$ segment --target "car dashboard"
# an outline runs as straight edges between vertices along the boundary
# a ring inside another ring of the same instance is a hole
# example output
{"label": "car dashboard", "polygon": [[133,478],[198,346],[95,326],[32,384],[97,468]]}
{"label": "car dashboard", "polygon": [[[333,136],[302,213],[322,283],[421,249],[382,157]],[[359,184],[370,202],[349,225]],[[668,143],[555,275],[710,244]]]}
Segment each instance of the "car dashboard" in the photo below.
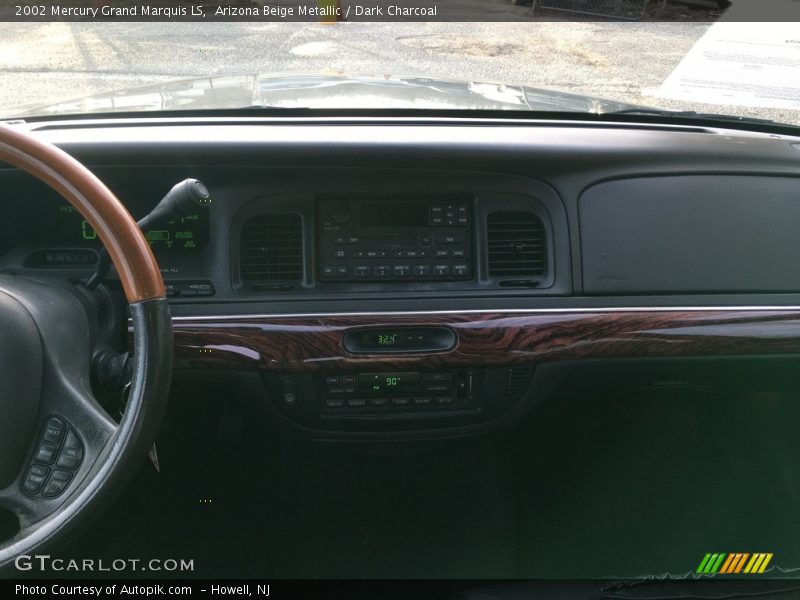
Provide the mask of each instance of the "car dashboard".
{"label": "car dashboard", "polygon": [[[622,364],[641,368],[642,385],[694,385],[710,373],[693,367],[697,360],[790,359],[800,351],[800,236],[800,137],[717,127],[644,123],[475,118],[179,118],[46,121],[18,125],[72,153],[109,186],[137,219],[145,215],[176,181],[197,177],[212,191],[212,204],[147,234],[162,271],[173,314],[176,373],[237,375],[238,391],[259,406],[269,421],[302,438],[349,441],[454,438],[512,426],[547,397],[555,382],[585,373],[585,369]],[[53,191],[7,167],[0,172],[0,194],[8,216],[0,225],[0,272],[87,280],[98,260],[99,240],[87,223]]]}

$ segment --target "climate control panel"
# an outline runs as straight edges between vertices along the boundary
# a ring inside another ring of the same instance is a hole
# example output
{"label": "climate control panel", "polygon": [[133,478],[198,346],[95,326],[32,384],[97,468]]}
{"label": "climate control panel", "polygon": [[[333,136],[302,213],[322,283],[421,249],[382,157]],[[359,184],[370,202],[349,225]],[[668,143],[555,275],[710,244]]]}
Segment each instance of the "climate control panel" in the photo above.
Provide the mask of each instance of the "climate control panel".
{"label": "climate control panel", "polygon": [[471,370],[464,370],[433,372],[373,372],[344,375],[326,375],[322,386],[324,401],[323,412],[336,414],[345,411],[360,413],[383,413],[426,411],[431,409],[438,410],[463,410],[474,406],[473,388],[474,384],[474,374]]}
{"label": "climate control panel", "polygon": [[385,370],[380,368],[358,371],[283,373],[261,373],[270,406],[304,431],[346,432],[353,435],[359,432],[423,431],[485,423],[497,417],[518,401],[530,377],[530,369],[462,367],[409,370],[390,368]]}

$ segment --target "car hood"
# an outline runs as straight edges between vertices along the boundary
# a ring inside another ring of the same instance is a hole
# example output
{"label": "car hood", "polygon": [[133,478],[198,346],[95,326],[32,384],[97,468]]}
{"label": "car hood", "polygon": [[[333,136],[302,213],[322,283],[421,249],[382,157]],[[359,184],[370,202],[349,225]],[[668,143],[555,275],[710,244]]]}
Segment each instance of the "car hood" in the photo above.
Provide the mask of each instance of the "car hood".
{"label": "car hood", "polygon": [[327,73],[315,75],[249,75],[223,76],[174,81],[104,93],[48,105],[25,108],[17,115],[21,117],[116,112],[240,109],[244,108],[377,109],[445,109],[545,111],[603,113],[640,107],[634,105],[597,98],[523,86],[483,82],[386,75],[351,75],[340,73]]}

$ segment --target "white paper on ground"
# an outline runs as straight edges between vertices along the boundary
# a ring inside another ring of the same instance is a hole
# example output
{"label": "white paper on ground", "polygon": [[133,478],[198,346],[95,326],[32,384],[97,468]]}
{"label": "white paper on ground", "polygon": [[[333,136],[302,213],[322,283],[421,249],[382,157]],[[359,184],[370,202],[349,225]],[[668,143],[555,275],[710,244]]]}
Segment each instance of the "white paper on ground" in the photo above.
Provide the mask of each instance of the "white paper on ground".
{"label": "white paper on ground", "polygon": [[650,93],[658,97],[700,103],[791,109],[800,110],[800,26],[797,22],[783,23],[717,22],[710,27],[660,87]]}

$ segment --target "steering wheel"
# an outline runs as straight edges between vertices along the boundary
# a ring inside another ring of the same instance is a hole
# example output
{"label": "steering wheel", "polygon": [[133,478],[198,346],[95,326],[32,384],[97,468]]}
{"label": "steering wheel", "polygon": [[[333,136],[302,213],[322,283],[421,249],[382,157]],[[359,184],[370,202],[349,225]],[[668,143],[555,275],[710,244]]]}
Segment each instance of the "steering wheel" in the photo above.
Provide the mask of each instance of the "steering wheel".
{"label": "steering wheel", "polygon": [[129,213],[109,189],[83,165],[62,150],[11,127],[0,125],[0,160],[27,172],[59,193],[91,224],[106,248],[119,275],[128,302],[134,333],[133,375],[123,416],[118,424],[96,402],[90,384],[92,341],[90,315],[71,284],[0,274],[0,508],[15,515],[19,525],[17,533],[0,543],[0,571],[10,570],[16,557],[51,547],[77,531],[109,503],[141,465],[161,423],[171,378],[172,356],[171,318],[160,271],[147,241]]}

